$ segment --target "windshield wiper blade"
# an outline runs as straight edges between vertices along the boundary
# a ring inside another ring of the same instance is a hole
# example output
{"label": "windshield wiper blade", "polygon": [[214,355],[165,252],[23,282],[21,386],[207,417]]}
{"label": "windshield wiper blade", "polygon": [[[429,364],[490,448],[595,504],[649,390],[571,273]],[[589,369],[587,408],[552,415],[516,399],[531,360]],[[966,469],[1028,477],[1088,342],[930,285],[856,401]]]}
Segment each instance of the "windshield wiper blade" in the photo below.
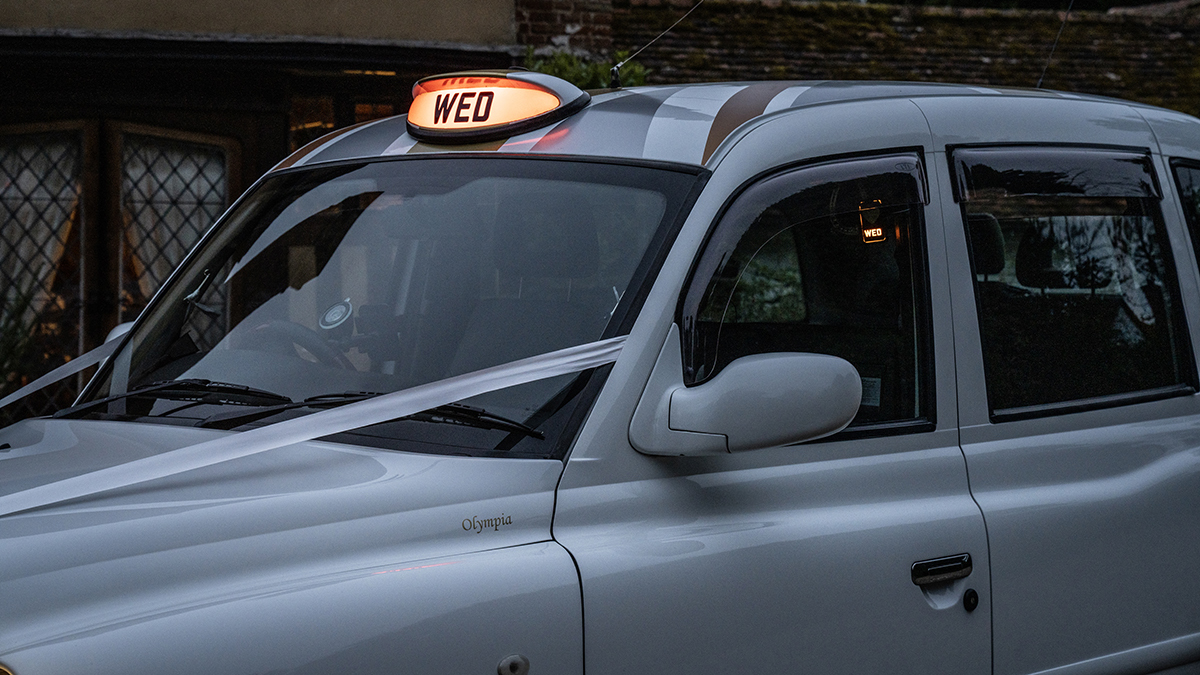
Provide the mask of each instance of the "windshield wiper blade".
{"label": "windshield wiper blade", "polygon": [[150,397],[162,399],[198,398],[200,402],[223,403],[235,403],[245,405],[267,405],[293,402],[290,398],[276,393],[243,385],[198,379],[160,381],[119,394],[65,408],[53,414],[53,418],[74,418],[115,401],[138,397]]}
{"label": "windshield wiper blade", "polygon": [[409,419],[426,422],[458,424],[480,428],[521,433],[540,440],[545,440],[545,434],[521,422],[492,413],[486,410],[458,403],[451,403],[432,408],[399,419]]}
{"label": "windshield wiper blade", "polygon": [[[303,407],[320,408],[329,408],[362,401],[381,395],[376,392],[345,392],[311,397],[302,401],[266,407],[252,411],[230,411],[217,413],[197,423],[197,427],[228,430],[264,419],[285,411]],[[401,418],[426,422],[458,424],[480,428],[520,433],[541,440],[545,438],[543,433],[521,422],[477,408],[458,403],[452,403],[433,408]]]}
{"label": "windshield wiper blade", "polygon": [[363,401],[381,395],[376,392],[345,392],[315,396],[296,402],[289,402],[270,406],[251,411],[227,411],[214,414],[198,422],[195,426],[205,428],[228,430],[264,419],[285,411],[304,407],[327,408]]}

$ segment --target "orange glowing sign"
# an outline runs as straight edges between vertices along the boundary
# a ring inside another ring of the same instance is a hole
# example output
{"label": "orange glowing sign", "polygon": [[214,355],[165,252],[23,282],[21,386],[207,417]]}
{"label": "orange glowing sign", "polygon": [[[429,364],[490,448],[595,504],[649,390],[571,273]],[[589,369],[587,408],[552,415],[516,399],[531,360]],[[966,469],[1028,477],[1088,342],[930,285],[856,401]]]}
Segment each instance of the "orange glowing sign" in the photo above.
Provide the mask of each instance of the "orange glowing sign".
{"label": "orange glowing sign", "polygon": [[462,142],[509,136],[559,120],[584,106],[589,99],[588,95],[564,81],[540,74],[521,71],[482,71],[471,73],[460,73],[421,80],[413,88],[413,100],[408,115],[409,133],[419,139],[440,142]]}
{"label": "orange glowing sign", "polygon": [[882,202],[878,200],[872,200],[859,203],[859,214],[863,243],[878,243],[886,240],[886,235],[882,226],[878,224],[882,209]]}
{"label": "orange glowing sign", "polygon": [[531,118],[557,108],[561,102],[553,94],[526,83],[498,78],[448,78],[420,84],[414,88],[415,97],[409,112],[409,121],[423,128],[448,130],[500,125]]}

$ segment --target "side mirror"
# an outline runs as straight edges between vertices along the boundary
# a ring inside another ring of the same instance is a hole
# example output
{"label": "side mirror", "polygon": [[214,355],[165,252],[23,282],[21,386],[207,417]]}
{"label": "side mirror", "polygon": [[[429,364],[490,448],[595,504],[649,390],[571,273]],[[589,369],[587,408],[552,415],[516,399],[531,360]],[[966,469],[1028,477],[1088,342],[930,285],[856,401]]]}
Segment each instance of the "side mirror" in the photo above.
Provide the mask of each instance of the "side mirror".
{"label": "side mirror", "polygon": [[135,323],[131,321],[119,324],[112,329],[107,335],[105,339],[106,343],[120,338],[130,331],[134,324]]}
{"label": "side mirror", "polygon": [[644,454],[673,456],[721,454],[786,445],[825,437],[844,429],[855,417],[861,402],[861,380],[856,370],[848,361],[828,355],[797,353],[760,354],[736,359],[709,381],[694,387],[684,387],[678,327],[672,327],[631,422],[629,433],[631,445]]}

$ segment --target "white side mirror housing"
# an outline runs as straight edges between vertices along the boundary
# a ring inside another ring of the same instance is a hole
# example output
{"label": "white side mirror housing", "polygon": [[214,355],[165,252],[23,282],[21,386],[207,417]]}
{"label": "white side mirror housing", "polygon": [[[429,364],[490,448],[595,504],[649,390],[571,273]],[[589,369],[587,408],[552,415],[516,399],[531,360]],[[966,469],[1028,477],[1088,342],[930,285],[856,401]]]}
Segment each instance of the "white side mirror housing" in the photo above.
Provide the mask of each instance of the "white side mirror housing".
{"label": "white side mirror housing", "polygon": [[787,445],[825,437],[844,429],[854,418],[861,402],[861,380],[855,368],[844,359],[827,355],[799,353],[757,354],[736,359],[708,382],[688,388],[682,382],[682,363],[678,327],[672,326],[630,425],[629,437],[632,445],[643,454],[675,456],[720,454]]}

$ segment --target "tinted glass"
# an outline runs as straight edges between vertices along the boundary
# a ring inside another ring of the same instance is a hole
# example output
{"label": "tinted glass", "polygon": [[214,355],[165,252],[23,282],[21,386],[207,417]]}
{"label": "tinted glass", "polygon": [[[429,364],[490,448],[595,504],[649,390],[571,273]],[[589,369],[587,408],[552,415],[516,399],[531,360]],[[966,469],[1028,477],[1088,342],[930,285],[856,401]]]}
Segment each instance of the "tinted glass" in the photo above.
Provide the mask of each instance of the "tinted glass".
{"label": "tinted glass", "polygon": [[[433,158],[318,168],[271,177],[241,203],[141,322],[98,395],[119,394],[156,381],[200,378],[268,390],[296,401],[351,392],[386,393],[614,335],[621,316],[637,293],[628,293],[681,208],[697,176],[665,169],[567,161]],[[543,423],[577,392],[570,375],[479,396],[468,403],[517,421]],[[450,452],[496,445],[508,432],[430,423],[398,422],[377,433]],[[124,412],[140,419],[212,422],[215,405],[180,406],[175,400],[132,399]],[[288,415],[309,414],[314,407],[291,410]]]}
{"label": "tinted glass", "polygon": [[1200,260],[1200,166],[1180,163],[1174,166],[1175,174],[1184,209],[1186,220],[1190,231],[1193,244],[1197,251],[1197,256]]}
{"label": "tinted glass", "polygon": [[[1149,190],[1153,184],[1148,156],[1098,151],[1094,155],[1078,149],[1035,148],[1023,165],[1019,149],[1005,149],[997,166],[985,165],[990,151],[958,151],[954,155],[959,182],[974,185],[963,205],[972,252],[989,405],[995,416],[1048,414],[1066,404],[1119,402],[1121,395],[1170,390],[1192,384],[1188,346],[1174,270],[1161,220],[1159,201]],[[961,174],[968,165],[972,176],[988,175],[986,187]]]}
{"label": "tinted glass", "polygon": [[926,295],[920,243],[924,191],[920,156],[903,154],[807,167],[765,179],[739,196],[716,229],[699,262],[682,309],[686,382],[701,384],[738,357],[766,352],[804,352],[829,354],[846,359],[856,367],[863,381],[863,400],[855,425],[918,419],[926,416],[927,402],[922,400],[925,348],[924,307]]}
{"label": "tinted glass", "polygon": [[1023,148],[981,148],[959,149],[952,154],[957,179],[956,190],[960,202],[1004,196],[1035,195],[1039,196],[1140,197],[1151,198],[1160,196],[1145,153],[1043,147]]}

